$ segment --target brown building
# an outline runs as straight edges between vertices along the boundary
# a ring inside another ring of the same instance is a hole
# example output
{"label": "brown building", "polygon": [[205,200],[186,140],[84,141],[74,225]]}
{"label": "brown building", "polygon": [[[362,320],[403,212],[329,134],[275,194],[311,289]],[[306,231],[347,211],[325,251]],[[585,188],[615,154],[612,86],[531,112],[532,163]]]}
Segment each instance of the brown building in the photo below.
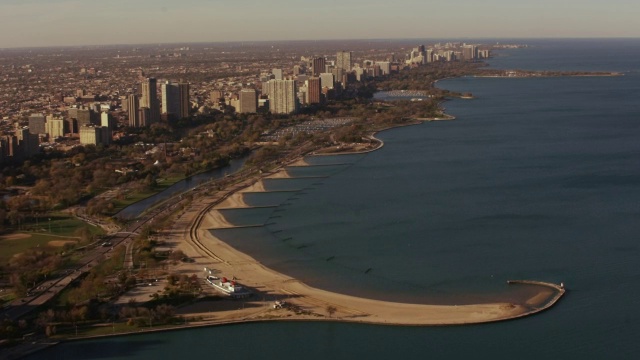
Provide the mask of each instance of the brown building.
{"label": "brown building", "polygon": [[258,101],[257,93],[255,89],[242,89],[239,95],[239,106],[236,110],[236,112],[241,113],[257,113]]}
{"label": "brown building", "polygon": [[320,78],[316,77],[312,77],[307,80],[307,102],[310,104],[316,104],[321,103],[322,98],[322,94],[321,83]]}
{"label": "brown building", "polygon": [[324,57],[317,57],[312,59],[312,68],[313,76],[319,76],[320,74],[325,72],[325,68],[326,62]]}

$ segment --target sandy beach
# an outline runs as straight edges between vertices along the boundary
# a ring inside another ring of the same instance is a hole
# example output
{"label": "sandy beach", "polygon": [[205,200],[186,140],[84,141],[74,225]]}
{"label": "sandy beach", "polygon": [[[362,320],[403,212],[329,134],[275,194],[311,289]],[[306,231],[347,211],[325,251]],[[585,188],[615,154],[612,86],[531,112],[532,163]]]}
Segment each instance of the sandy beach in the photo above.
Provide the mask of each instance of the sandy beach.
{"label": "sandy beach", "polygon": [[[349,296],[311,287],[289,276],[267,268],[250,256],[239,251],[214,236],[208,229],[228,227],[232,226],[217,209],[249,207],[242,199],[242,193],[264,191],[261,179],[255,179],[241,190],[232,194],[217,205],[212,199],[197,199],[180,219],[174,229],[184,229],[175,244],[189,256],[196,260],[195,264],[181,265],[181,271],[192,272],[204,277],[203,268],[208,267],[222,276],[235,277],[239,283],[253,290],[256,296],[240,309],[224,311],[224,321],[254,321],[262,319],[274,320],[309,319],[385,324],[412,325],[457,325],[501,321],[529,315],[542,311],[553,305],[564,293],[564,289],[552,284],[540,283],[526,286],[536,286],[534,295],[520,303],[500,302],[466,305],[432,305],[399,303]],[[286,300],[290,307],[276,310],[271,307],[275,300]],[[289,176],[284,169],[265,177],[272,178],[283,178]],[[187,311],[205,315],[195,308]],[[326,310],[331,307],[336,310],[330,314]],[[294,165],[306,165],[298,160]],[[223,320],[218,314],[215,319]]]}

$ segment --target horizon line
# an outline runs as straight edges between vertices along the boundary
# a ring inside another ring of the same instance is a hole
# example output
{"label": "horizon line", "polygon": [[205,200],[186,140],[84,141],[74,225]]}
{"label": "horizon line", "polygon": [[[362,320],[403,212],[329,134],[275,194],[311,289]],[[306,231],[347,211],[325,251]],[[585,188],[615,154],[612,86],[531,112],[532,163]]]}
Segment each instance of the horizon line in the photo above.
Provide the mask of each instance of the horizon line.
{"label": "horizon line", "polygon": [[0,51],[9,50],[51,49],[56,48],[80,48],[103,47],[136,46],[186,45],[193,44],[229,44],[252,43],[283,43],[306,42],[324,42],[347,41],[361,42],[364,41],[421,41],[428,40],[441,41],[480,40],[627,40],[640,39],[640,36],[604,36],[600,37],[591,36],[587,37],[461,37],[441,38],[437,37],[431,38],[413,37],[404,38],[400,37],[396,38],[339,38],[317,39],[299,39],[257,40],[196,41],[159,42],[137,43],[120,43],[98,44],[58,45],[15,46],[13,47],[0,47]]}

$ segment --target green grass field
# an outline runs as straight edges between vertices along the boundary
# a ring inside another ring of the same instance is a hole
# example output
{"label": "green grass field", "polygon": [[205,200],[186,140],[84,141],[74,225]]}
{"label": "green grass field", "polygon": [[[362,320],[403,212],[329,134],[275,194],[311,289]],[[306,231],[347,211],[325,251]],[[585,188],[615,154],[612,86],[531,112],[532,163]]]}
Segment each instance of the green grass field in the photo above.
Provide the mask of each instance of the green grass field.
{"label": "green grass field", "polygon": [[61,248],[49,246],[49,242],[56,241],[75,240],[79,241],[81,229],[86,228],[91,235],[99,235],[103,234],[102,229],[88,224],[73,217],[62,214],[52,214],[51,216],[43,217],[36,222],[25,224],[24,228],[31,229],[28,231],[18,231],[0,236],[0,263],[5,263],[14,255],[25,251],[31,248],[39,248],[53,251]]}

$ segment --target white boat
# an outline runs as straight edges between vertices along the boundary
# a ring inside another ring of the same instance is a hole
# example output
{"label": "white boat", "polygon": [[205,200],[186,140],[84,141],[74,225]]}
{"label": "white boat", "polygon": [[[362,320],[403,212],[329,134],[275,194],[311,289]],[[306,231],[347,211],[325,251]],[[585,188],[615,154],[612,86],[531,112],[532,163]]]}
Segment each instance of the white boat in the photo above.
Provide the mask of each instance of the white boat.
{"label": "white boat", "polygon": [[248,289],[240,285],[234,280],[229,280],[225,277],[219,278],[215,276],[210,275],[206,277],[206,281],[217,290],[233,298],[243,298],[251,296],[253,294]]}

